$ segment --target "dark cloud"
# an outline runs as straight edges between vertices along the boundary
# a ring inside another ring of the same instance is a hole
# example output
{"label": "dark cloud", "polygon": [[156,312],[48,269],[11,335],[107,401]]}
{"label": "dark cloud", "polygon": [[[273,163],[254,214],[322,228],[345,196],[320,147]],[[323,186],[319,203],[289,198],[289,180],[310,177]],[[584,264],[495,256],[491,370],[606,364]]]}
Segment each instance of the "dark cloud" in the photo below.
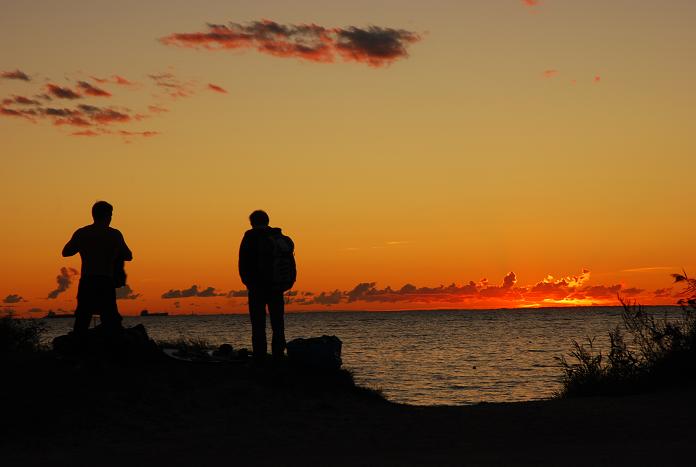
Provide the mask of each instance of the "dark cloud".
{"label": "dark cloud", "polygon": [[59,274],[56,278],[57,284],[57,288],[49,293],[47,297],[49,299],[54,299],[58,297],[58,295],[64,292],[69,288],[72,283],[73,278],[79,274],[77,270],[73,268],[62,267]]}
{"label": "dark cloud", "polygon": [[169,291],[162,294],[160,298],[167,299],[175,299],[193,297],[209,297],[224,296],[228,294],[222,293],[217,293],[215,287],[208,287],[202,290],[196,285],[192,285],[190,288],[181,290],[179,289],[170,289]]}
{"label": "dark cloud", "polygon": [[333,305],[339,304],[345,295],[339,290],[336,290],[332,292],[322,292],[318,295],[313,298],[312,303],[324,305],[328,306]]}
{"label": "dark cloud", "polygon": [[399,59],[408,57],[407,46],[420,40],[420,36],[412,32],[399,29],[383,28],[372,26],[365,29],[354,27],[336,30],[336,40],[335,47],[344,59],[366,63],[372,66],[381,66]]}
{"label": "dark cloud", "polygon": [[55,117],[78,117],[82,115],[82,113],[76,110],[64,108],[56,108],[49,107],[41,109],[44,115]]}
{"label": "dark cloud", "polygon": [[47,93],[51,96],[56,98],[63,99],[73,100],[82,98],[82,96],[68,87],[62,87],[52,83],[46,84]]}
{"label": "dark cloud", "polygon": [[569,298],[574,299],[599,299],[616,298],[622,287],[619,283],[615,285],[601,285],[589,286],[579,290],[574,293],[569,295]]}
{"label": "dark cloud", "polygon": [[166,45],[209,50],[222,50],[253,49],[259,52],[279,57],[289,57],[324,63],[334,62],[337,56],[346,61],[356,61],[377,67],[391,63],[396,60],[408,57],[407,46],[422,39],[419,34],[410,31],[374,26],[362,28],[352,26],[345,28],[328,28],[314,24],[286,25],[267,20],[244,23],[208,24],[207,32],[183,33],[174,33],[159,40]]}
{"label": "dark cloud", "polygon": [[135,294],[129,285],[125,285],[125,286],[115,289],[116,293],[116,298],[119,299],[132,300],[136,299],[142,295],[140,294]]}
{"label": "dark cloud", "polygon": [[246,290],[232,290],[227,293],[227,297],[229,298],[248,297],[248,291]]}
{"label": "dark cloud", "polygon": [[20,110],[8,108],[0,106],[0,115],[10,117],[24,118],[34,122],[34,117],[37,117],[37,112],[33,110],[23,110],[25,109]]}
{"label": "dark cloud", "polygon": [[85,95],[89,95],[95,97],[112,97],[111,93],[103,89],[97,87],[85,81],[78,81],[78,87]]}
{"label": "dark cloud", "polygon": [[10,98],[3,99],[2,104],[5,105],[11,105],[15,104],[20,105],[42,105],[39,101],[22,96],[14,96]]}
{"label": "dark cloud", "polygon": [[17,294],[9,294],[3,299],[2,303],[7,304],[15,304],[17,303],[26,301],[23,297]]}
{"label": "dark cloud", "polygon": [[33,307],[28,310],[27,309],[28,313],[36,314],[34,313],[42,313],[43,311],[42,309],[37,307]]}
{"label": "dark cloud", "polygon": [[110,108],[99,107],[91,105],[79,105],[78,108],[93,121],[100,124],[123,123],[131,122],[132,117],[125,111],[121,111]]}
{"label": "dark cloud", "polygon": [[672,295],[672,289],[671,287],[669,288],[660,288],[655,290],[654,293],[654,297],[657,298],[662,298],[671,297]]}
{"label": "dark cloud", "polygon": [[0,78],[17,80],[28,81],[32,80],[27,74],[17,69],[13,71],[6,71],[0,72]]}
{"label": "dark cloud", "polygon": [[640,288],[631,287],[633,288],[621,289],[621,295],[625,296],[632,297],[639,295],[645,291],[644,289],[638,289]]}

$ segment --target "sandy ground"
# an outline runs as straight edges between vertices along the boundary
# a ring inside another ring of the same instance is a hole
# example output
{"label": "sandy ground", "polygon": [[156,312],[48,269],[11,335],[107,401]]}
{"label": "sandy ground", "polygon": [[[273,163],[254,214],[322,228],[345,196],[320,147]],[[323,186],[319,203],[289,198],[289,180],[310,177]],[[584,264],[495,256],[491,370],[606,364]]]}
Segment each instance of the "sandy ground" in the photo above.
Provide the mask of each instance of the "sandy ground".
{"label": "sandy ground", "polygon": [[579,465],[587,466],[614,465],[696,465],[693,448],[696,441],[694,388],[679,388],[647,395],[453,407],[418,407],[389,403],[371,392],[353,388],[344,377],[312,379],[286,368],[257,371],[242,365],[187,364],[169,361],[139,368],[83,367],[47,360],[11,365],[0,391],[2,402],[1,465],[6,466],[51,465],[96,466],[345,465]]}

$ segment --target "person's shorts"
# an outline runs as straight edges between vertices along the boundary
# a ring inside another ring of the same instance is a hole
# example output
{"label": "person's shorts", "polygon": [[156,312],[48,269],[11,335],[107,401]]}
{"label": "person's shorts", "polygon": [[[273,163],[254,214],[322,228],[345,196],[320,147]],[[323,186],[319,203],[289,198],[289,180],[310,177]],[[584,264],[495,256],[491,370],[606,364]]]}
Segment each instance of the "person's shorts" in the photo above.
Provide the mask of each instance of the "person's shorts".
{"label": "person's shorts", "polygon": [[98,314],[103,317],[119,315],[116,301],[116,295],[113,278],[105,276],[87,276],[81,278],[78,286],[76,314]]}

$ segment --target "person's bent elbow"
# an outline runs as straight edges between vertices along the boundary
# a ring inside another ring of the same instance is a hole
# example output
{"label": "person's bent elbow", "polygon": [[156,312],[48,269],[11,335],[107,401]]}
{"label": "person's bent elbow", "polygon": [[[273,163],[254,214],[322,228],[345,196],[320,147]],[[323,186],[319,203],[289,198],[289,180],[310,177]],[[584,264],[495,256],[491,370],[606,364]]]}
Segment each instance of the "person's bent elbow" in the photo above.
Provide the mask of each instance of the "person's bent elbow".
{"label": "person's bent elbow", "polygon": [[73,256],[78,252],[66,245],[63,249],[62,252],[62,257],[68,257]]}

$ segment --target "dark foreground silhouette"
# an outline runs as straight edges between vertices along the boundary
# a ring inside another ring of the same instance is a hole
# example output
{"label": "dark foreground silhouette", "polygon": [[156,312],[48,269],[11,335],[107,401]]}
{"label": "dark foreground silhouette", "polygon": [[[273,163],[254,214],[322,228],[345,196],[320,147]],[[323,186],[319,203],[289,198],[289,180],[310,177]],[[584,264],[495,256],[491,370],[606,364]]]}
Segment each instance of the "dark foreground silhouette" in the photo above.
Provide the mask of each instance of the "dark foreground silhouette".
{"label": "dark foreground silhouette", "polygon": [[484,404],[466,407],[418,407],[389,403],[373,391],[357,388],[347,370],[310,371],[292,366],[286,358],[265,367],[235,363],[190,363],[156,355],[150,359],[70,359],[51,352],[22,352],[2,357],[3,382],[0,393],[3,406],[0,439],[3,465],[98,465],[102,466],[145,465],[187,466],[222,465],[650,465],[692,465],[695,409],[693,385],[641,396],[571,399],[509,404]]}
{"label": "dark foreground silhouette", "polygon": [[267,353],[266,324],[266,308],[270,317],[272,332],[272,356],[277,359],[282,358],[286,345],[284,323],[284,292],[290,289],[295,282],[297,273],[294,255],[294,243],[289,237],[283,234],[280,228],[269,227],[270,218],[266,212],[258,210],[250,214],[249,219],[252,228],[246,231],[240,244],[238,266],[240,277],[248,292],[248,305],[252,329],[252,343],[254,357],[257,363],[262,362]]}
{"label": "dark foreground silhouette", "polygon": [[62,250],[62,256],[67,257],[79,254],[81,258],[81,270],[77,296],[74,329],[75,338],[84,341],[93,315],[98,314],[106,332],[117,334],[121,331],[122,318],[118,310],[115,288],[126,286],[126,277],[124,269],[124,262],[133,260],[133,256],[120,231],[110,227],[114,207],[104,201],[98,201],[92,207],[93,223],[76,230]]}

